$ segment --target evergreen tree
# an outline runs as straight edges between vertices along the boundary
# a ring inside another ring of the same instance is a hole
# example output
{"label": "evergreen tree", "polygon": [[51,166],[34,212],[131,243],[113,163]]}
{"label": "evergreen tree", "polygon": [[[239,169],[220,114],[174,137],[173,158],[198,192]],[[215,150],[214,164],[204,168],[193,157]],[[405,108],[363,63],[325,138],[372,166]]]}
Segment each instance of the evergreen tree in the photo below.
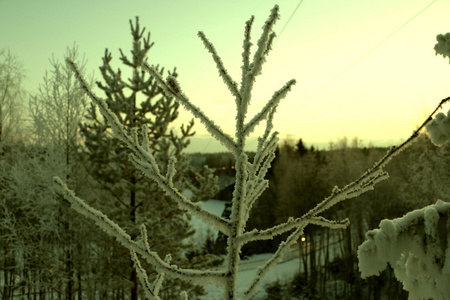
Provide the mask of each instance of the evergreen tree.
{"label": "evergreen tree", "polygon": [[307,155],[308,150],[304,144],[302,139],[300,138],[297,144],[296,145],[296,149],[298,153],[300,156],[301,157],[305,155],[306,153]]}
{"label": "evergreen tree", "polygon": [[[137,224],[145,224],[154,229],[149,234],[149,240],[155,250],[163,256],[172,252],[174,261],[181,259],[182,240],[194,233],[188,224],[188,219],[171,200],[158,191],[156,184],[145,180],[141,172],[137,171],[128,158],[126,145],[113,136],[110,125],[97,112],[93,104],[88,111],[88,122],[81,125],[81,131],[85,138],[86,154],[91,165],[90,172],[97,181],[107,190],[116,201],[115,210],[110,212],[116,220],[129,231],[134,239],[138,233]],[[147,61],[147,54],[153,45],[150,41],[150,33],[144,36],[145,28],[140,29],[138,16],[134,25],[130,19],[131,32],[133,39],[130,59],[120,49],[120,59],[125,66],[131,69],[131,77],[127,81],[123,79],[121,70],[113,71],[111,52],[106,49],[100,69],[104,82],[97,82],[97,86],[105,92],[107,105],[127,131],[131,129],[141,131],[144,124],[148,127],[147,135],[150,142],[150,148],[159,162],[166,167],[170,156],[175,155],[177,162],[178,173],[174,180],[174,184],[181,189],[188,183],[187,174],[187,159],[181,152],[189,143],[188,137],[192,135],[193,120],[186,128],[183,124],[179,135],[168,128],[178,116],[178,105],[173,98],[165,97],[153,78],[141,69],[142,63]],[[129,279],[132,283],[131,299],[138,299],[136,271],[129,259],[129,253],[124,250],[123,255],[131,269]],[[168,74],[177,77],[176,70]],[[163,67],[159,74],[163,74]]]}

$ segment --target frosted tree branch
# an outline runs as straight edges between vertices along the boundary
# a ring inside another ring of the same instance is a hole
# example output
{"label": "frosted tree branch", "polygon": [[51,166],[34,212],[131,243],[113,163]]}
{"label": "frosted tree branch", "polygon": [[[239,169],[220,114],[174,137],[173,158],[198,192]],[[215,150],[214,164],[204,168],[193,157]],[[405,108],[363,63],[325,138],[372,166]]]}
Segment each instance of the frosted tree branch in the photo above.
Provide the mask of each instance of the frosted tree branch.
{"label": "frosted tree branch", "polygon": [[[165,81],[158,70],[144,62],[141,67],[152,76],[167,97],[173,97],[204,124],[209,133],[226,147],[234,155],[236,175],[230,219],[225,219],[203,209],[201,205],[193,203],[185,197],[174,187],[172,180],[176,173],[174,159],[170,159],[166,173],[162,174],[150,149],[151,141],[149,140],[147,127],[142,127],[142,138],[140,139],[137,130],[126,132],[117,119],[116,115],[109,110],[105,101],[96,97],[88,87],[73,62],[67,61],[89,96],[98,107],[110,124],[115,136],[128,145],[131,151],[130,158],[131,163],[149,178],[155,181],[162,190],[177,203],[180,208],[188,211],[223,233],[228,237],[225,270],[196,270],[182,269],[170,264],[170,257],[163,261],[156,253],[152,252],[148,242],[146,229],[142,225],[140,240],[134,242],[126,232],[100,212],[92,208],[75,196],[59,178],[55,178],[56,184],[75,210],[89,218],[128,249],[137,267],[139,277],[148,297],[156,299],[164,276],[168,276],[205,284],[213,283],[224,288],[224,299],[237,299],[236,283],[241,249],[244,244],[254,241],[271,239],[277,235],[292,231],[286,240],[280,244],[274,255],[261,266],[249,287],[243,292],[243,299],[249,299],[257,290],[263,276],[278,262],[282,259],[283,255],[302,235],[306,226],[311,224],[336,229],[346,228],[349,224],[348,218],[341,221],[330,220],[318,215],[342,201],[354,198],[374,188],[377,183],[387,179],[389,175],[383,169],[391,159],[411,144],[423,127],[430,122],[437,111],[450,97],[442,100],[438,106],[418,129],[400,146],[391,148],[382,158],[356,180],[342,188],[334,187],[330,195],[300,218],[291,218],[286,222],[265,230],[246,231],[245,227],[253,205],[268,186],[268,181],[264,178],[274,158],[278,141],[277,132],[272,132],[274,115],[280,102],[297,82],[291,79],[280,89],[276,91],[260,112],[245,124],[246,116],[255,79],[261,73],[262,67],[271,48],[275,35],[272,29],[279,16],[279,8],[275,5],[263,27],[263,32],[257,43],[257,49],[250,63],[250,33],[254,18],[246,22],[243,45],[241,86],[237,88],[237,83],[231,78],[211,42],[199,31],[199,37],[212,56],[220,75],[236,100],[236,125],[234,138],[226,133],[186,97],[175,76],[168,76]],[[251,164],[244,150],[247,137],[262,120],[266,121],[264,134],[258,140],[257,151]],[[148,281],[146,273],[142,268],[138,255],[154,266],[159,275],[152,286]]]}
{"label": "frosted tree branch", "polygon": [[304,216],[295,219],[291,218],[286,222],[282,224],[273,227],[269,229],[261,230],[254,230],[247,232],[240,237],[240,242],[244,244],[254,241],[261,240],[265,240],[272,239],[274,236],[282,234],[296,228],[300,226],[305,226],[311,224],[317,225],[334,229],[344,229],[350,224],[348,219],[344,219],[343,221],[339,221],[329,220],[322,217],[316,217],[308,218]]}
{"label": "frosted tree branch", "polygon": [[55,183],[59,189],[59,193],[70,203],[72,208],[79,213],[94,221],[100,228],[113,237],[121,244],[128,249],[142,256],[146,261],[154,266],[162,272],[175,278],[179,278],[183,280],[192,281],[199,283],[203,283],[207,282],[212,283],[224,284],[225,276],[225,272],[221,271],[202,271],[187,269],[181,269],[162,260],[156,252],[150,251],[150,247],[147,242],[145,248],[141,242],[133,241],[129,235],[121,228],[100,211],[93,208],[88,205],[74,194],[60,178],[56,176],[54,179]]}
{"label": "frosted tree branch", "polygon": [[[89,88],[74,62],[67,60],[68,64],[72,69],[88,95],[99,108],[101,112],[109,122],[116,137],[127,145],[132,152],[130,155],[130,161],[148,177],[156,181],[159,185],[166,193],[170,197],[177,202],[181,209],[190,211],[204,221],[209,223],[218,230],[224,233],[229,233],[228,221],[215,214],[203,209],[199,204],[195,204],[181,194],[174,186],[170,184],[171,178],[164,177],[160,173],[159,168],[154,157],[149,150],[148,129],[144,124],[143,129],[143,143],[139,144],[136,130],[132,130],[130,135],[127,133],[122,124],[120,124],[115,114],[109,110],[105,101],[97,97]],[[175,174],[169,173],[167,175],[173,176]]]}
{"label": "frosted tree branch", "polygon": [[237,84],[230,76],[225,68],[221,59],[218,55],[213,45],[211,44],[202,31],[198,31],[198,35],[203,42],[205,46],[212,55],[213,59],[215,62],[220,75],[223,79],[224,82],[227,86],[236,99],[236,103],[240,103],[241,97],[241,96],[238,90]]}
{"label": "frosted tree branch", "polygon": [[291,87],[297,82],[294,80],[290,80],[290,81],[286,83],[286,85],[276,92],[274,94],[267,104],[263,108],[260,113],[256,114],[248,123],[245,127],[244,129],[244,133],[246,136],[250,134],[259,123],[264,119],[265,119],[269,112],[275,108],[279,103],[287,94],[291,89]]}
{"label": "frosted tree branch", "polygon": [[[159,273],[155,280],[153,284],[153,289],[155,294],[158,294],[163,282],[165,275],[164,273]],[[168,254],[165,259],[165,262],[170,263],[171,259],[171,255],[169,254]]]}
{"label": "frosted tree branch", "polygon": [[263,266],[258,267],[257,272],[253,280],[251,285],[249,287],[243,294],[244,295],[243,299],[250,299],[256,291],[256,289],[260,283],[264,275],[274,266],[282,259],[282,255],[296,242],[303,233],[304,228],[306,227],[307,223],[303,223],[298,226],[296,230],[287,238],[285,242],[281,242],[277,250],[273,256],[262,265]]}
{"label": "frosted tree branch", "polygon": [[151,288],[146,272],[143,268],[137,256],[135,251],[131,250],[130,249],[130,253],[132,260],[136,266],[137,274],[142,285],[144,289],[144,293],[147,298],[149,299],[153,299],[158,300],[160,299],[157,292],[154,293]]}
{"label": "frosted tree branch", "polygon": [[[243,74],[241,90],[241,96],[243,100],[242,105],[247,105],[250,100],[250,94],[253,87],[254,81],[256,76],[260,74],[262,69],[262,65],[265,61],[265,57],[268,53],[268,47],[270,47],[269,41],[271,40],[269,36],[276,21],[279,17],[279,8],[277,5],[271,10],[271,14],[263,27],[263,32],[260,38],[257,43],[258,48],[254,55],[253,62],[246,67],[245,65],[246,61],[246,55],[244,58],[244,66],[247,71]],[[250,48],[249,41],[247,43],[247,34],[244,39],[244,53],[246,48]],[[246,24],[246,28],[249,28],[248,32],[250,35],[250,29],[254,19],[250,19],[250,21]]]}
{"label": "frosted tree branch", "polygon": [[[218,126],[201,111],[197,106],[193,105],[185,95],[181,93],[181,90],[175,90],[167,83],[164,80],[160,75],[157,70],[150,66],[146,62],[142,66],[143,69],[147,71],[150,75],[154,76],[156,80],[160,86],[168,96],[175,97],[181,104],[204,124],[209,133],[225,146],[227,149],[233,153],[236,153],[236,143],[234,142],[232,137],[222,131],[222,129]],[[175,79],[171,79],[172,85],[176,82]]]}
{"label": "frosted tree branch", "polygon": [[[243,48],[244,50],[242,54],[243,63],[241,68],[242,70],[241,87],[243,87],[246,79],[246,75],[249,71],[249,65],[250,49],[252,45],[250,41],[251,28],[254,20],[254,16],[251,16],[250,20],[246,22],[246,24],[244,36]],[[241,90],[241,94],[243,92],[242,88]]]}

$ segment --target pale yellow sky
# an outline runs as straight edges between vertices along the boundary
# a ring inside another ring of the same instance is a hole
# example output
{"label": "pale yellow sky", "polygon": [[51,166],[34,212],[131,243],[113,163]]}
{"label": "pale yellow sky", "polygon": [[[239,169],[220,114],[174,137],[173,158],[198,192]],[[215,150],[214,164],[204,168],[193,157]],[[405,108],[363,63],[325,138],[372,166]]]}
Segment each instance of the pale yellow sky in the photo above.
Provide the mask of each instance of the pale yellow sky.
{"label": "pale yellow sky", "polygon": [[[282,138],[290,136],[296,139],[302,137],[307,144],[324,145],[331,139],[358,136],[366,144],[370,142],[376,145],[394,144],[407,137],[440,100],[450,95],[450,64],[440,56],[436,57],[433,50],[436,34],[450,32],[450,2],[443,0],[380,0],[376,1],[362,0],[304,0],[276,43],[255,86],[250,117],[260,109],[276,90],[293,77],[298,83],[280,106],[274,123]],[[27,72],[25,87],[31,93],[36,92],[45,70],[51,68],[48,60],[51,55],[62,58],[67,46],[76,42],[88,59],[88,69],[100,79],[98,70],[105,47],[113,52],[113,67],[121,67],[118,48],[128,52],[131,46],[131,37],[128,21],[138,15],[142,25],[148,29],[155,44],[149,54],[150,62],[170,68],[177,67],[181,86],[190,99],[230,134],[234,133],[234,101],[218,75],[214,63],[197,36],[197,31],[202,30],[214,45],[234,79],[239,82],[243,33],[245,21],[253,14],[256,18],[252,34],[255,44],[271,8],[277,3],[280,7],[281,18],[274,29],[279,33],[300,1],[272,1],[253,0],[243,1],[186,1],[182,0],[160,1],[152,0],[112,1],[100,0],[94,1],[20,0],[12,1],[0,0],[0,48],[7,47],[23,61]],[[217,151],[221,149],[215,141],[210,142],[200,122],[196,122],[197,135],[193,139],[189,151]],[[354,66],[333,81],[336,77],[430,3],[434,3]],[[182,110],[179,121],[189,121],[190,115]],[[254,139],[262,132],[257,130],[250,139]],[[255,147],[256,143],[249,142],[249,148]]]}

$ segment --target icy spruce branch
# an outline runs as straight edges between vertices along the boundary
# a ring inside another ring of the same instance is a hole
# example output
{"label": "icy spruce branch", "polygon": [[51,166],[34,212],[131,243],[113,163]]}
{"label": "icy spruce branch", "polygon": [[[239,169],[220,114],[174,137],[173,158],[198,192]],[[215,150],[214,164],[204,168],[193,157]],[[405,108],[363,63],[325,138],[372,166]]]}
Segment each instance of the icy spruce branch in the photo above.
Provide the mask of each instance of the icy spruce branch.
{"label": "icy spruce branch", "polygon": [[[127,233],[100,212],[90,207],[70,191],[59,178],[55,180],[65,198],[71,203],[73,208],[96,222],[98,226],[114,237],[124,246],[129,249],[137,268],[139,277],[148,297],[158,298],[158,292],[165,276],[184,279],[203,284],[213,283],[224,289],[223,299],[237,299],[236,283],[242,245],[253,241],[272,239],[274,236],[289,232],[288,238],[280,244],[275,254],[259,268],[251,284],[242,294],[243,299],[250,299],[257,290],[263,276],[282,259],[283,254],[302,236],[305,227],[311,224],[336,229],[346,228],[349,224],[348,219],[337,221],[324,218],[319,215],[342,201],[354,198],[374,188],[377,183],[387,179],[389,175],[383,169],[391,159],[411,144],[423,127],[430,122],[437,111],[449,98],[443,99],[421,126],[400,146],[391,148],[373,167],[363,174],[358,179],[342,188],[334,187],[330,195],[312,209],[299,218],[291,218],[285,223],[263,230],[246,231],[245,228],[253,205],[268,186],[268,181],[264,178],[272,163],[278,142],[277,132],[272,132],[274,115],[279,104],[295,84],[295,80],[288,81],[283,87],[276,91],[259,113],[246,123],[245,122],[255,79],[261,73],[263,64],[271,48],[275,35],[272,29],[279,16],[279,8],[275,6],[265,24],[252,61],[250,61],[251,42],[250,37],[253,17],[246,23],[243,43],[241,84],[239,88],[226,70],[212,43],[200,32],[199,37],[212,56],[220,75],[236,100],[236,125],[234,137],[226,133],[198,108],[190,100],[183,92],[176,78],[169,75],[165,81],[158,70],[144,62],[141,68],[150,74],[166,96],[174,98],[203,123],[210,134],[227,148],[233,155],[235,159],[236,180],[233,195],[231,217],[227,220],[205,210],[198,204],[194,204],[183,196],[172,184],[172,179],[175,175],[175,159],[170,159],[166,174],[162,175],[149,147],[148,128],[143,126],[141,144],[137,130],[126,132],[117,120],[116,116],[109,110],[104,100],[98,98],[89,89],[80,75],[75,64],[68,61],[86,92],[97,106],[110,124],[115,136],[128,145],[131,151],[130,159],[134,166],[152,180],[183,209],[197,216],[209,225],[223,232],[228,238],[225,266],[221,271],[180,269],[170,263],[169,257],[164,261],[152,251],[147,239],[146,229],[142,225],[140,239],[134,242]],[[251,164],[245,152],[246,138],[262,120],[266,122],[264,134],[258,139],[257,151]],[[159,275],[153,285],[148,282],[148,278],[139,261],[139,256],[155,267]],[[182,295],[187,299],[187,294]]]}

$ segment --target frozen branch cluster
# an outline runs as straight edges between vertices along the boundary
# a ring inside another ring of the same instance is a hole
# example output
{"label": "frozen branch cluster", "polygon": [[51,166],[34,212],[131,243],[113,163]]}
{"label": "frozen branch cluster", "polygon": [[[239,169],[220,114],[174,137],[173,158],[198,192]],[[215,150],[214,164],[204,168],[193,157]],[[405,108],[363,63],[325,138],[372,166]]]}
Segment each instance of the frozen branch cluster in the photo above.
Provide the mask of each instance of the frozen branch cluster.
{"label": "frozen branch cluster", "polygon": [[[226,133],[197,107],[191,101],[183,92],[176,78],[170,75],[164,80],[157,69],[144,62],[142,68],[154,78],[167,96],[175,99],[203,123],[210,134],[219,141],[234,155],[236,176],[231,215],[228,220],[202,208],[200,204],[191,202],[173,185],[172,180],[176,172],[174,159],[171,160],[166,172],[162,172],[149,148],[150,143],[147,126],[143,126],[140,138],[136,129],[127,132],[118,120],[116,115],[110,111],[105,101],[95,96],[78,71],[76,66],[72,61],[67,61],[90,97],[110,124],[115,136],[129,146],[131,153],[129,157],[134,166],[159,185],[162,190],[177,203],[180,208],[189,212],[224,234],[228,237],[227,255],[224,268],[213,270],[196,270],[179,268],[171,263],[170,257],[162,259],[152,248],[147,239],[147,229],[142,225],[140,229],[140,235],[135,241],[122,229],[101,212],[89,206],[75,195],[59,178],[55,178],[57,188],[78,212],[93,220],[104,230],[130,251],[131,256],[135,263],[142,286],[148,298],[159,299],[158,292],[165,276],[181,279],[202,284],[215,284],[224,290],[223,299],[237,299],[236,283],[241,247],[252,241],[272,239],[274,236],[290,232],[286,240],[280,244],[273,256],[260,266],[250,286],[240,294],[242,299],[249,299],[255,294],[263,276],[281,259],[283,254],[299,239],[307,225],[312,224],[332,228],[346,228],[349,223],[347,219],[340,221],[329,220],[319,215],[343,200],[354,198],[374,188],[375,184],[389,177],[383,169],[390,159],[411,143],[417,135],[417,131],[402,145],[390,149],[386,155],[358,179],[342,188],[334,187],[330,195],[311,210],[299,218],[291,218],[285,223],[263,230],[245,231],[246,225],[253,205],[268,186],[265,176],[274,158],[278,140],[278,132],[272,132],[274,115],[279,104],[296,82],[291,80],[273,94],[259,113],[247,120],[247,114],[256,77],[261,74],[262,67],[271,49],[275,34],[272,29],[279,16],[279,8],[275,5],[263,27],[263,31],[256,45],[252,61],[250,56],[252,44],[250,39],[253,17],[246,23],[243,45],[241,75],[240,85],[231,77],[213,45],[202,31],[198,35],[216,64],[219,74],[234,98],[236,106],[236,123],[234,136]],[[265,123],[265,132],[258,140],[257,151],[252,163],[248,159],[244,150],[247,137],[261,123]],[[159,275],[154,283],[150,283],[141,263],[142,259],[151,264]]]}
{"label": "frozen branch cluster", "polygon": [[450,140],[450,109],[446,115],[442,112],[437,114],[433,120],[426,126],[426,128],[430,136],[431,141],[436,145],[439,146]]}
{"label": "frozen branch cluster", "polygon": [[450,245],[447,241],[450,241],[450,204],[439,200],[434,204],[418,210],[413,211],[400,218],[392,220],[385,219],[380,222],[380,228],[367,232],[366,236],[367,240],[358,248],[359,267],[363,278],[374,275],[379,275],[387,266],[387,262],[393,268],[397,279],[403,283],[403,288],[409,292],[409,299],[447,299],[450,294]]}
{"label": "frozen branch cluster", "polygon": [[439,54],[443,56],[444,58],[449,57],[449,63],[450,61],[450,33],[446,33],[445,35],[441,34],[437,35],[436,39],[437,41],[437,43],[434,48],[437,56]]}

